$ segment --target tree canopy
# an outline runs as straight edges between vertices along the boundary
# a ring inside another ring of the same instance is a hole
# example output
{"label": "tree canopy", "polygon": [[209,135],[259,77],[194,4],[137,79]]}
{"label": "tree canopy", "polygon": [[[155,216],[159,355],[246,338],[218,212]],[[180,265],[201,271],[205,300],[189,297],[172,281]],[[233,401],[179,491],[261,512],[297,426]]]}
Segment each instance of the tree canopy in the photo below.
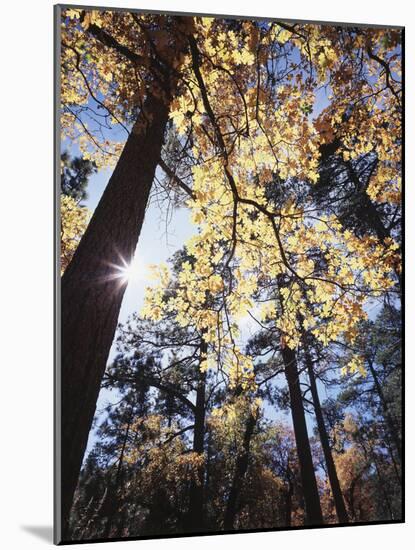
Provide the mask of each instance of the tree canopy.
{"label": "tree canopy", "polygon": [[[61,124],[64,144],[75,141],[81,157],[63,156],[62,203],[62,259],[66,348],[63,392],[67,422],[64,439],[72,457],[63,467],[66,537],[72,540],[358,522],[399,521],[401,514],[401,223],[402,121],[401,29],[275,21],[70,9],[61,11]],[[152,266],[142,305],[115,331],[125,286],[115,269],[132,261],[149,199],[161,196],[161,205],[188,209],[195,234],[165,263]],[[78,201],[85,198],[87,178],[103,168],[113,167],[113,174],[88,226],[88,212]],[[95,446],[85,459],[75,491],[99,390],[117,396],[96,417]],[[113,340],[117,346],[116,357],[106,365]],[[76,307],[82,307],[83,325]]]}

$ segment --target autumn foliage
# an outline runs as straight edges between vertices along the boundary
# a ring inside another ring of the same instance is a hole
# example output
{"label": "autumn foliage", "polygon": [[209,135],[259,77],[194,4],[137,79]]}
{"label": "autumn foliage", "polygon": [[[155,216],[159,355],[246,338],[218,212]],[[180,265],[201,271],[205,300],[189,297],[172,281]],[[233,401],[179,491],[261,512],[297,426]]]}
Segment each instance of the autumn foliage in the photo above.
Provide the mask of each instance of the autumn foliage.
{"label": "autumn foliage", "polygon": [[[400,346],[402,117],[401,30],[325,24],[173,16],[110,11],[64,9],[61,21],[61,126],[64,143],[75,142],[85,160],[98,169],[113,167],[124,175],[129,171],[121,151],[137,135],[151,141],[156,114],[145,116],[149,98],[169,106],[163,144],[154,160],[159,167],[154,181],[147,182],[162,204],[189,210],[193,236],[164,264],[150,266],[144,302],[116,332],[117,351],[100,380],[102,395],[118,396],[96,419],[95,446],[84,461],[66,535],[71,540],[357,522],[401,520],[401,485]],[[67,268],[89,221],[89,212],[72,198],[62,195],[62,272]],[[138,196],[130,195],[106,222],[115,228],[101,235],[107,245]],[[99,226],[92,215],[90,239],[100,243]],[[78,452],[83,454],[87,441],[80,442]],[[106,321],[95,314],[97,326]]]}

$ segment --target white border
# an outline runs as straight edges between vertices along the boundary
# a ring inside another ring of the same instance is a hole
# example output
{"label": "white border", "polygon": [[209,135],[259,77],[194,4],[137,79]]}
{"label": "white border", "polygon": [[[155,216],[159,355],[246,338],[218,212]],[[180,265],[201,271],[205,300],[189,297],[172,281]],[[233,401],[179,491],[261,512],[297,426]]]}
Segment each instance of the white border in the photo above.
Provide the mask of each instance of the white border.
{"label": "white border", "polygon": [[[21,1],[1,7],[1,120],[2,149],[0,234],[1,238],[2,343],[1,366],[1,470],[2,476],[0,508],[2,546],[9,550],[45,546],[44,536],[52,524],[52,461],[53,267],[53,138],[53,37],[52,32],[53,12],[51,0]],[[266,0],[176,0],[172,1],[90,0],[84,4],[177,11],[190,11],[284,18],[352,22],[406,26],[407,85],[406,90],[406,150],[414,150],[414,84],[415,20],[408,2],[348,0],[342,3],[320,0],[277,3]],[[411,539],[415,539],[414,506],[409,489],[415,485],[412,461],[407,462],[407,524],[209,537],[113,543],[108,548],[124,548],[135,544],[144,549],[192,549],[196,543],[201,550],[214,546],[219,550],[235,545],[245,548],[260,544],[267,547],[347,550],[372,546],[379,550],[396,547],[409,548]],[[408,459],[414,456],[414,444],[411,433],[415,418],[411,405],[411,388],[415,387],[415,367],[410,343],[414,324],[415,303],[413,286],[415,261],[412,243],[415,238],[414,171],[409,153],[407,161],[406,189],[407,235],[406,280],[407,348],[406,364],[407,422],[406,446]],[[87,544],[84,548],[98,548]]]}

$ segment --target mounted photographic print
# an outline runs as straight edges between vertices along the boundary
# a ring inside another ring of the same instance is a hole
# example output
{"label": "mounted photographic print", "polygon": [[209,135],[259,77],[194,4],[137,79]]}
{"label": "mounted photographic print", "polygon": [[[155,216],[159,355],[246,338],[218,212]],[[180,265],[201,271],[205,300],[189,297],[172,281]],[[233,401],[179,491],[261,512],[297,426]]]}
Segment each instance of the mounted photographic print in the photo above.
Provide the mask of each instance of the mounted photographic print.
{"label": "mounted photographic print", "polygon": [[170,537],[399,522],[403,521],[401,189],[402,164],[403,28],[350,24],[59,5],[55,7],[56,264],[55,487],[55,543]]}

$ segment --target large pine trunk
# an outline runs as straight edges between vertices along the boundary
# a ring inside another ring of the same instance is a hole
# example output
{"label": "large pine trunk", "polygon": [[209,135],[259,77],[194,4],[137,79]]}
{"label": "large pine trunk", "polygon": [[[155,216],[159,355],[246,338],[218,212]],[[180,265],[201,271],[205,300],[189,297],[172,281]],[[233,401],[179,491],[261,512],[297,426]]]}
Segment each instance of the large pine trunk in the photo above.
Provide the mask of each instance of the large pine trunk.
{"label": "large pine trunk", "polygon": [[340,485],[330,446],[329,440],[322,411],[315,377],[311,355],[306,344],[304,344],[304,351],[311,392],[318,430],[319,435],[324,455],[328,476],[333,497],[337,516],[340,523],[348,523],[349,520]]}
{"label": "large pine trunk", "polygon": [[168,102],[152,95],[148,95],[107,186],[72,260],[62,278],[61,299],[61,508],[64,535],[87,441],[94,415],[102,378],[113,339],[126,283],[113,276],[117,274],[116,266],[131,262],[138,241],[155,172],[159,159],[169,111]]}
{"label": "large pine trunk", "polygon": [[301,480],[305,505],[306,525],[318,525],[323,523],[323,520],[318,490],[307,429],[305,414],[295,352],[287,347],[283,347],[281,351],[283,359],[286,379],[288,384],[293,425],[300,468]]}

